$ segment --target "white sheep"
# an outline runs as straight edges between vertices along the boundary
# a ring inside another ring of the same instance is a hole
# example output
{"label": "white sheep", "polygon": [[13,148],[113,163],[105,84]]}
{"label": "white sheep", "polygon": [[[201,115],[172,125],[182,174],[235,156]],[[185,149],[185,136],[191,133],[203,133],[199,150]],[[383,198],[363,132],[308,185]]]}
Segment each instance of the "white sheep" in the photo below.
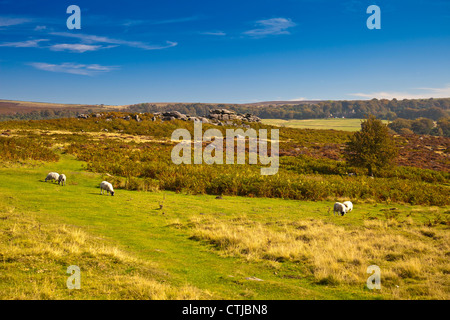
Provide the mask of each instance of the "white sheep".
{"label": "white sheep", "polygon": [[50,180],[53,180],[58,181],[59,177],[59,174],[55,172],[50,172],[45,179],[45,183],[46,182]]}
{"label": "white sheep", "polygon": [[64,174],[60,174],[62,175],[59,175],[58,182],[58,184],[62,185],[66,185],[66,176]]}
{"label": "white sheep", "polygon": [[342,203],[346,206],[347,209],[347,212],[351,212],[353,209],[353,205],[351,201],[346,201]]}
{"label": "white sheep", "polygon": [[340,213],[342,216],[347,212],[347,208],[344,204],[337,202],[334,204],[333,211],[334,216],[336,212]]}
{"label": "white sheep", "polygon": [[102,195],[104,190],[106,191],[106,192],[111,194],[111,196],[114,196],[114,190],[112,184],[106,181],[102,181],[100,185],[101,193]]}

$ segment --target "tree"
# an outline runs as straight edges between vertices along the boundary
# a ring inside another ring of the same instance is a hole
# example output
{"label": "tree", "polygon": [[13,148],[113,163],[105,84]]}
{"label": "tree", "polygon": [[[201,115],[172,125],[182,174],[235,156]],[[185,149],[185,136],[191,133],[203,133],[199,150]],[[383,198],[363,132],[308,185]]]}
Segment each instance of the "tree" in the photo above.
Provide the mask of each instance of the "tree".
{"label": "tree", "polygon": [[447,113],[442,109],[438,107],[432,107],[430,108],[425,110],[424,113],[424,117],[429,118],[436,121],[439,119],[447,116]]}
{"label": "tree", "polygon": [[421,118],[414,120],[411,125],[411,128],[414,133],[419,134],[430,134],[430,132],[434,125],[433,121],[430,119],[424,118]]}
{"label": "tree", "polygon": [[412,135],[415,133],[410,129],[406,128],[402,128],[398,133],[402,135]]}
{"label": "tree", "polygon": [[446,117],[448,118],[441,118],[437,123],[438,127],[443,131],[443,136],[448,137],[450,137],[450,117]]}
{"label": "tree", "polygon": [[397,118],[397,114],[395,112],[389,111],[386,114],[386,119],[392,121],[396,119]]}
{"label": "tree", "polygon": [[346,144],[344,157],[348,163],[353,166],[367,168],[369,176],[373,176],[374,170],[388,167],[393,164],[398,152],[394,142],[388,132],[388,127],[373,115],[369,115],[361,124],[361,130],[355,133]]}
{"label": "tree", "polygon": [[411,121],[406,119],[398,118],[388,125],[388,127],[398,133],[400,133],[401,129],[407,128],[405,129],[411,129]]}

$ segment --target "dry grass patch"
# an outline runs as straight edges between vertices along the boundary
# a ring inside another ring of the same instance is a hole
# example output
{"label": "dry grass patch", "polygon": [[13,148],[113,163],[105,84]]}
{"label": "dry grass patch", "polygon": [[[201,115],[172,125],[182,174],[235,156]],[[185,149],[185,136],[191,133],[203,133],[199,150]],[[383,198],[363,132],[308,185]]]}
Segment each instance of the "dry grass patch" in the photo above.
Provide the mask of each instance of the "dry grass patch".
{"label": "dry grass patch", "polygon": [[448,260],[450,253],[448,226],[431,228],[424,227],[409,220],[404,224],[393,219],[385,220],[365,220],[363,226],[344,227],[317,219],[310,219],[298,221],[279,221],[275,223],[260,223],[245,217],[227,221],[211,218],[192,218],[190,222],[193,227],[193,239],[204,241],[215,245],[221,255],[230,256],[239,256],[249,260],[266,260],[280,262],[288,261],[304,265],[315,283],[329,285],[365,286],[368,275],[366,271],[368,266],[375,264],[381,268],[383,292],[391,298],[411,299],[450,299],[449,265]]}
{"label": "dry grass patch", "polygon": [[[103,239],[94,237],[79,229],[67,225],[47,224],[42,224],[33,216],[15,212],[13,208],[0,211],[0,299],[158,299],[200,299],[209,297],[208,293],[194,287],[184,284],[178,284],[166,273],[159,270],[154,264],[135,257],[116,247],[110,245]],[[69,276],[66,271],[70,265],[78,265],[81,270],[81,290],[67,290],[66,282]]]}

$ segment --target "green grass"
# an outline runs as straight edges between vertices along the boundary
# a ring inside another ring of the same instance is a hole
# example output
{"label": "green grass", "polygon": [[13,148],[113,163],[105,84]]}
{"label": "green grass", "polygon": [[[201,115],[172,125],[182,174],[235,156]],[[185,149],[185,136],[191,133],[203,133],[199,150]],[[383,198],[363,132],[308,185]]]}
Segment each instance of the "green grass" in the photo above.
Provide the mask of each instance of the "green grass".
{"label": "green grass", "polygon": [[[0,210],[7,221],[14,218],[12,212],[20,213],[19,217],[29,217],[35,220],[32,225],[54,226],[80,229],[99,243],[120,249],[132,258],[118,263],[116,272],[114,263],[108,262],[111,257],[94,254],[84,261],[82,253],[71,258],[70,250],[58,260],[58,267],[46,265],[45,269],[54,272],[46,277],[36,271],[42,262],[26,259],[7,262],[4,257],[8,255],[7,247],[0,247],[0,276],[4,278],[0,286],[9,287],[24,279],[31,279],[35,286],[46,281],[52,284],[47,286],[59,294],[37,295],[38,298],[96,299],[101,298],[141,298],[260,299],[369,299],[405,297],[413,298],[418,297],[414,290],[405,285],[411,291],[397,297],[392,290],[370,291],[365,288],[365,281],[351,284],[322,281],[318,283],[311,274],[309,264],[293,259],[280,262],[255,257],[250,259],[244,255],[227,252],[212,241],[196,236],[201,229],[201,223],[205,221],[205,228],[221,224],[229,226],[237,223],[250,230],[253,223],[267,226],[268,235],[282,232],[277,223],[285,223],[319,220],[334,228],[343,228],[349,232],[364,230],[366,221],[378,220],[381,224],[395,221],[390,232],[426,242],[427,247],[435,245],[430,237],[410,235],[407,229],[396,227],[412,217],[419,231],[426,223],[435,221],[437,225],[431,232],[441,238],[448,233],[440,223],[440,218],[449,208],[430,208],[397,204],[355,203],[355,211],[344,217],[335,217],[329,212],[332,202],[311,202],[277,199],[233,197],[218,199],[209,195],[188,195],[169,192],[142,192],[117,190],[114,197],[101,195],[98,186],[103,176],[83,171],[83,163],[63,154],[59,162],[31,167],[0,168]],[[120,295],[113,293],[117,286],[123,288],[127,270],[134,267],[139,271],[139,275],[167,286],[161,289],[172,293],[151,295],[125,291]],[[65,287],[65,267],[76,263],[81,264],[82,274],[89,275],[78,294],[72,294]],[[48,171],[54,171],[66,174],[68,181],[65,187],[43,182]],[[109,280],[99,274],[98,263],[104,263],[119,280],[106,290],[101,285]],[[46,238],[50,245],[56,241],[49,226]],[[9,240],[14,248],[20,239],[27,239],[25,234]],[[194,294],[173,293],[173,288],[180,287],[180,291],[192,289]],[[395,217],[389,217],[383,209],[395,208]],[[34,297],[24,289],[18,297],[25,298]],[[12,229],[24,221],[18,220],[8,227]],[[250,281],[248,277],[260,278],[265,281]],[[151,272],[145,272],[149,267],[144,267],[146,263],[151,263]],[[31,236],[36,232],[35,228],[28,228]],[[0,228],[6,228],[5,224],[0,219]],[[0,298],[14,298],[10,296],[0,294]],[[13,268],[11,263],[23,268]],[[416,285],[424,285],[414,279]],[[359,278],[368,278],[364,273]]]}
{"label": "green grass", "polygon": [[[303,129],[331,129],[343,131],[358,131],[362,128],[360,126],[362,119],[350,119],[332,118],[330,119],[317,119],[295,120],[269,119],[263,119],[262,121],[264,124],[285,127],[289,127]],[[382,121],[385,123],[388,123],[387,119]]]}

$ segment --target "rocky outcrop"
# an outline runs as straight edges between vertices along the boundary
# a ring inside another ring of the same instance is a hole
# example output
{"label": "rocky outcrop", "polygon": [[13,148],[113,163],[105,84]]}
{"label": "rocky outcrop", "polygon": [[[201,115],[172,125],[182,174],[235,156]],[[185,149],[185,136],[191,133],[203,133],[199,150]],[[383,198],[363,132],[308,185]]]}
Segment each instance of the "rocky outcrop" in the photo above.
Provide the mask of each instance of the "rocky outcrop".
{"label": "rocky outcrop", "polygon": [[[220,126],[227,125],[229,126],[238,124],[241,122],[261,122],[260,118],[249,113],[245,114],[241,114],[227,109],[211,109],[207,117],[195,116],[189,116],[178,111],[169,111],[152,113],[154,114],[150,121],[155,121],[159,120],[164,121],[180,120],[185,121],[200,121],[203,123],[208,123]],[[100,114],[82,114],[78,115],[78,119],[99,118],[105,118],[106,121],[110,121],[118,116],[112,115]],[[134,120],[138,122],[143,121],[138,114],[132,115],[128,114],[117,118],[119,118],[128,121]],[[245,124],[239,124],[242,126],[249,126]]]}
{"label": "rocky outcrop", "polygon": [[203,123],[209,123],[220,126],[225,125],[233,125],[233,121],[254,122],[261,122],[260,118],[248,113],[244,115],[245,114],[239,114],[233,111],[225,109],[211,109],[209,113],[208,117],[198,117],[188,116],[177,111],[158,112],[154,114],[152,121],[157,121],[155,120],[160,119],[163,121],[181,120],[186,121],[200,121]]}
{"label": "rocky outcrop", "polygon": [[161,113],[161,119],[164,121],[173,120],[177,119],[178,120],[182,120],[186,121],[188,117],[188,116],[177,111],[167,111],[169,112],[165,112]]}
{"label": "rocky outcrop", "polygon": [[236,120],[248,122],[261,122],[260,118],[249,113],[248,113],[244,115],[244,114],[237,113],[233,111],[225,109],[213,109],[209,111],[209,118],[214,120],[221,121],[232,121]]}

